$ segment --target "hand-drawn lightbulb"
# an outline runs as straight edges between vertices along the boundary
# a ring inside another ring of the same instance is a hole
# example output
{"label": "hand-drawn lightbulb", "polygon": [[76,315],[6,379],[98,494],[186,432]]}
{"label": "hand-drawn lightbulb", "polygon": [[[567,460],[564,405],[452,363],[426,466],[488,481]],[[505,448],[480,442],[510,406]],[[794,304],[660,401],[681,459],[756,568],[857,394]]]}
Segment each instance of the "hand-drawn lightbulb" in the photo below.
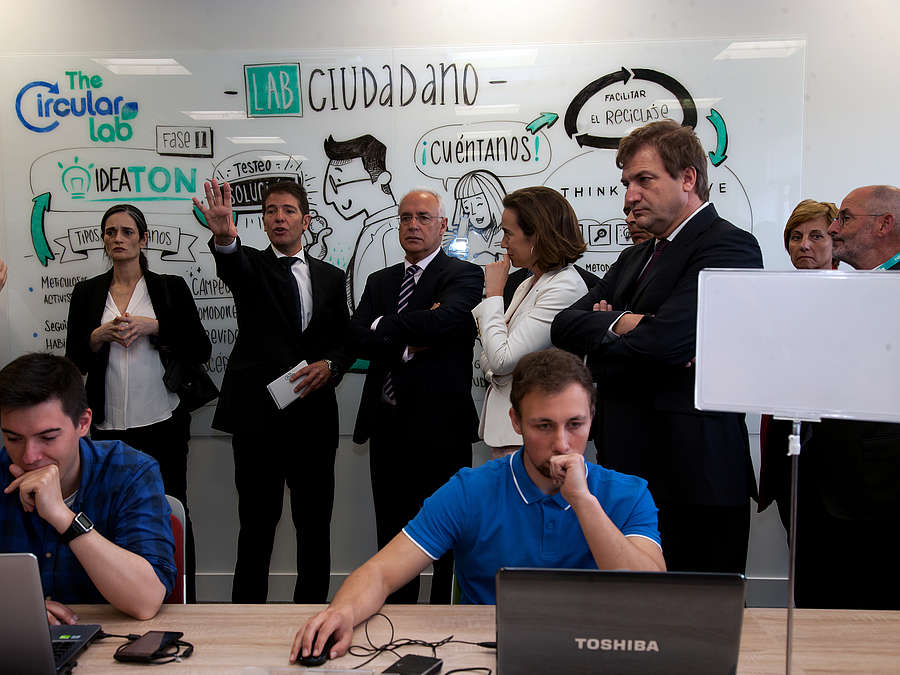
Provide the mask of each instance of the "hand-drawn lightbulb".
{"label": "hand-drawn lightbulb", "polygon": [[64,169],[61,175],[61,182],[65,190],[70,193],[73,199],[83,199],[90,188],[91,180],[91,175],[89,169],[93,168],[93,162],[86,168],[78,164],[80,158],[74,157],[74,164],[65,169],[61,162],[57,162],[60,169]]}

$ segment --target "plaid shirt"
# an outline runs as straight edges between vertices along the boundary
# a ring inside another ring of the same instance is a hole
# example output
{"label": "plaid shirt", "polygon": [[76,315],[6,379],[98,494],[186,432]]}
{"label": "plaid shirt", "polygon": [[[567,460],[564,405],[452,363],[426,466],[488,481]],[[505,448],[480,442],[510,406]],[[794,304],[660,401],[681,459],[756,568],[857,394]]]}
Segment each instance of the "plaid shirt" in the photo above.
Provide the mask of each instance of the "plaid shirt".
{"label": "plaid shirt", "polygon": [[[80,441],[81,473],[79,489],[72,510],[76,513],[83,511],[92,521],[97,531],[115,544],[148,560],[169,594],[175,581],[174,544],[170,521],[170,511],[156,460],[118,441],[93,442],[83,437]],[[35,512],[27,513],[21,507],[18,490],[6,495],[1,492],[14,480],[9,470],[11,460],[5,448],[0,448],[0,552],[31,552],[38,557],[44,596],[65,604],[98,603],[106,602],[68,546],[62,543],[59,534]]]}

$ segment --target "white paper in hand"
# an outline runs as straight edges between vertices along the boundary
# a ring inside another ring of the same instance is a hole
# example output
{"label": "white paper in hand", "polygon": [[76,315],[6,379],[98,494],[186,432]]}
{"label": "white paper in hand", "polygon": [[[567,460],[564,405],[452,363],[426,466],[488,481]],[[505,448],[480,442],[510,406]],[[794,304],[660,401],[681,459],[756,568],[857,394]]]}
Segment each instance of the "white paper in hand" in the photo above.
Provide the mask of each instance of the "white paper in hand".
{"label": "white paper in hand", "polygon": [[285,373],[268,384],[267,388],[274,401],[279,409],[283,409],[299,397],[306,389],[306,387],[301,388],[298,392],[294,393],[294,388],[306,378],[305,376],[293,382],[290,381],[291,376],[295,373],[308,365],[305,359]]}

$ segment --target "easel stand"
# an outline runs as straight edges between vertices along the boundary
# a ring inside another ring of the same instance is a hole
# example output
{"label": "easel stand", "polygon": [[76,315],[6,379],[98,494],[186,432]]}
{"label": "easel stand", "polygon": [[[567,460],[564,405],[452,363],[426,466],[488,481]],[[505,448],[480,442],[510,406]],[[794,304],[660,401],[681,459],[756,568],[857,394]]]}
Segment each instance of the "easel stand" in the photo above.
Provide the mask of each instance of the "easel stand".
{"label": "easel stand", "polygon": [[795,607],[794,593],[795,589],[795,572],[798,488],[798,463],[801,446],[801,420],[792,419],[792,432],[789,438],[788,455],[791,459],[791,498],[789,544],[788,594],[787,603],[787,626],[785,668],[786,675],[790,675],[791,671],[792,644],[793,634],[793,611]]}

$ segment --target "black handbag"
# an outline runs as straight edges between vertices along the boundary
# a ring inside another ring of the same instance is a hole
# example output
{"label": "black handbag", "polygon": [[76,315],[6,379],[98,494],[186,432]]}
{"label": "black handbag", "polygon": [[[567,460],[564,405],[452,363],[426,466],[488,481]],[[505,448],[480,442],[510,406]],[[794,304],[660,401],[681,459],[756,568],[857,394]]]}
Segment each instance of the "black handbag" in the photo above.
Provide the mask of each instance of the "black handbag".
{"label": "black handbag", "polygon": [[[218,397],[219,391],[215,384],[201,364],[186,361],[173,352],[168,346],[159,346],[158,348],[164,368],[163,383],[168,390],[175,393],[179,396],[181,404],[188,412],[192,412]],[[172,304],[167,283],[164,280],[163,287],[166,305]]]}
{"label": "black handbag", "polygon": [[192,412],[213,400],[219,395],[219,390],[201,364],[187,362],[177,357],[167,349],[161,349],[160,351],[165,367],[163,382],[168,390],[175,393],[179,396],[181,403],[188,411]]}

